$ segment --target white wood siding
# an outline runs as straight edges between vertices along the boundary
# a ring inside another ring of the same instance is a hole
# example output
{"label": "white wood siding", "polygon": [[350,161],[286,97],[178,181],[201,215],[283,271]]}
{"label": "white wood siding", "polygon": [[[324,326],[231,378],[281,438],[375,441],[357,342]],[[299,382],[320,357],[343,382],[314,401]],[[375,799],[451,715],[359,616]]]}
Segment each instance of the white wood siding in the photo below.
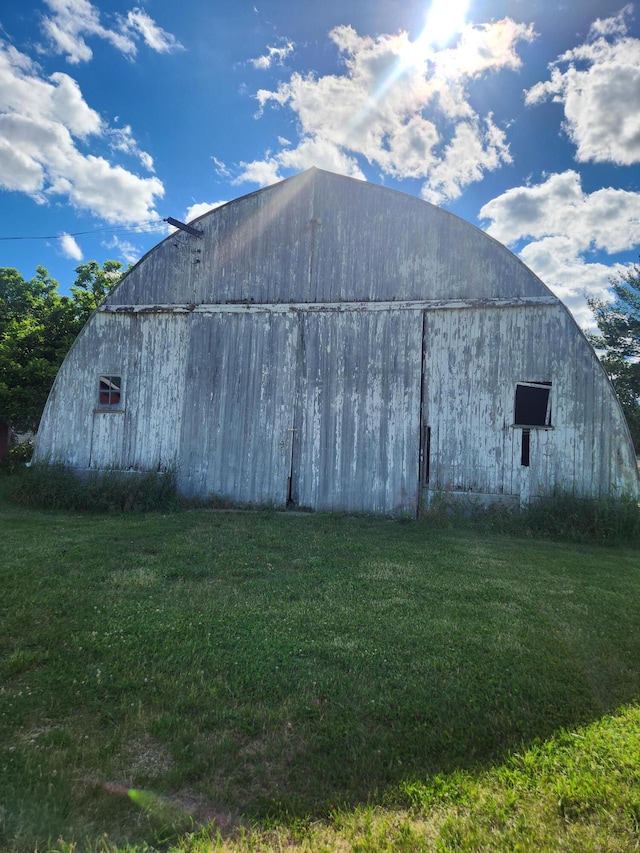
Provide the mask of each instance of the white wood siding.
{"label": "white wood siding", "polygon": [[262,314],[202,317],[192,317],[186,377],[187,394],[183,418],[179,474],[179,486],[188,494],[208,495],[214,493],[240,502],[285,504],[288,496],[295,387],[297,324],[294,317]]}
{"label": "white wood siding", "polygon": [[[626,426],[607,379],[594,355],[562,305],[541,307],[439,311],[427,312],[425,326],[424,419],[431,428],[430,489],[520,496],[524,489],[532,498],[560,489],[579,495],[607,496],[636,491],[635,459],[630,448]],[[513,427],[515,391],[518,382],[551,382],[552,428],[530,430],[530,466],[526,468],[521,465],[522,429]]]}
{"label": "white wood siding", "polygon": [[298,389],[295,426],[297,443],[294,467],[294,496],[300,505],[329,510],[388,512],[415,512],[417,508],[422,312],[387,313],[302,314],[301,376]]}
{"label": "white wood siding", "polygon": [[[410,196],[316,169],[220,207],[197,220],[203,237],[174,233],[134,266],[83,330],[63,364],[45,409],[34,459],[60,461],[77,468],[176,469],[180,490],[190,494],[218,494],[239,502],[284,504],[289,500],[318,509],[412,513],[425,494],[418,495],[421,426],[431,430],[428,488],[523,500],[559,489],[593,497],[638,492],[638,478],[632,444],[616,398],[594,352],[568,313],[536,276],[505,248],[469,223]],[[530,431],[530,466],[521,465],[522,430],[513,426],[516,383],[551,382],[552,429]],[[121,375],[123,390],[121,410],[108,412],[98,406],[98,376]]]}

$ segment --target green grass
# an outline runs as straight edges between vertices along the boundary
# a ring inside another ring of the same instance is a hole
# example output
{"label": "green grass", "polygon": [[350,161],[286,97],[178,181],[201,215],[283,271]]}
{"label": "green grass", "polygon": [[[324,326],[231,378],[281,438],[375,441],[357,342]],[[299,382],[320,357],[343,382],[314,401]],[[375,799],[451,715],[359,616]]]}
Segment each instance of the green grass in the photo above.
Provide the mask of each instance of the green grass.
{"label": "green grass", "polygon": [[213,849],[478,850],[629,850],[640,844],[640,552],[634,549],[585,546],[472,529],[379,519],[200,510],[174,513],[96,514],[18,508],[6,498],[12,484],[4,477],[0,502],[0,850],[169,850],[197,852]]}

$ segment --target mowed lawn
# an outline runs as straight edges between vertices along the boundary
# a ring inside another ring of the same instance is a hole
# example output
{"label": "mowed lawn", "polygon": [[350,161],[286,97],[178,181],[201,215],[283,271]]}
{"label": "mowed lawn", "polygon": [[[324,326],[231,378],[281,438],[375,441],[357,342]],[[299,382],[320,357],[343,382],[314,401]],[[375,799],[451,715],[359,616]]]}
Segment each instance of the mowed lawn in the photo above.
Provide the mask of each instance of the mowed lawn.
{"label": "mowed lawn", "polygon": [[5,500],[0,507],[0,849],[18,851],[275,849],[356,850],[631,850],[640,845],[640,550],[571,544],[381,518],[200,510],[166,513],[101,515],[22,509]]}

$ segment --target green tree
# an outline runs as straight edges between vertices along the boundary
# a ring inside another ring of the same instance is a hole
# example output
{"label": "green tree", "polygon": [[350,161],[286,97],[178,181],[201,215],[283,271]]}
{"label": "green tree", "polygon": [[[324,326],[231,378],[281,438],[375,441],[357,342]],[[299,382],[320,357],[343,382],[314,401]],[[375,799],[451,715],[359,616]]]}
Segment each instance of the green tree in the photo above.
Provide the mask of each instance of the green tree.
{"label": "green tree", "polygon": [[594,313],[599,333],[589,335],[589,339],[596,349],[601,352],[600,359],[615,388],[625,414],[632,436],[636,452],[640,454],[640,265],[636,264],[617,279],[611,280],[611,286],[614,296],[614,301],[590,299],[589,305]]}
{"label": "green tree", "polygon": [[75,271],[77,275],[75,282],[70,288],[76,308],[81,328],[91,314],[104,300],[113,288],[128,270],[124,270],[121,262],[109,260],[103,263],[102,267],[95,261],[90,261],[77,267]]}
{"label": "green tree", "polygon": [[37,429],[45,402],[58,369],[74,340],[90,315],[122,277],[122,264],[116,261],[107,261],[101,267],[97,262],[91,261],[76,268],[77,277],[71,289],[71,296],[60,296],[57,283],[43,267],[37,267],[35,277],[28,281],[14,268],[0,268],[0,457],[6,452],[6,442],[11,424],[21,431]]}

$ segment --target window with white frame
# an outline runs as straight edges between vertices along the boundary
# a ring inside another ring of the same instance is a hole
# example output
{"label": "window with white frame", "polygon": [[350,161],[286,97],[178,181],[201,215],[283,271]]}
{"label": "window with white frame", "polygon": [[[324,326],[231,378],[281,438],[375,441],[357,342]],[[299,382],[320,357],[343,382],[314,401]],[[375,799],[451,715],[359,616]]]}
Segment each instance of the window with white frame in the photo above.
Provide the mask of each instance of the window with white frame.
{"label": "window with white frame", "polygon": [[99,398],[98,400],[100,408],[113,408],[120,407],[122,402],[122,377],[119,375],[100,375],[99,380]]}

